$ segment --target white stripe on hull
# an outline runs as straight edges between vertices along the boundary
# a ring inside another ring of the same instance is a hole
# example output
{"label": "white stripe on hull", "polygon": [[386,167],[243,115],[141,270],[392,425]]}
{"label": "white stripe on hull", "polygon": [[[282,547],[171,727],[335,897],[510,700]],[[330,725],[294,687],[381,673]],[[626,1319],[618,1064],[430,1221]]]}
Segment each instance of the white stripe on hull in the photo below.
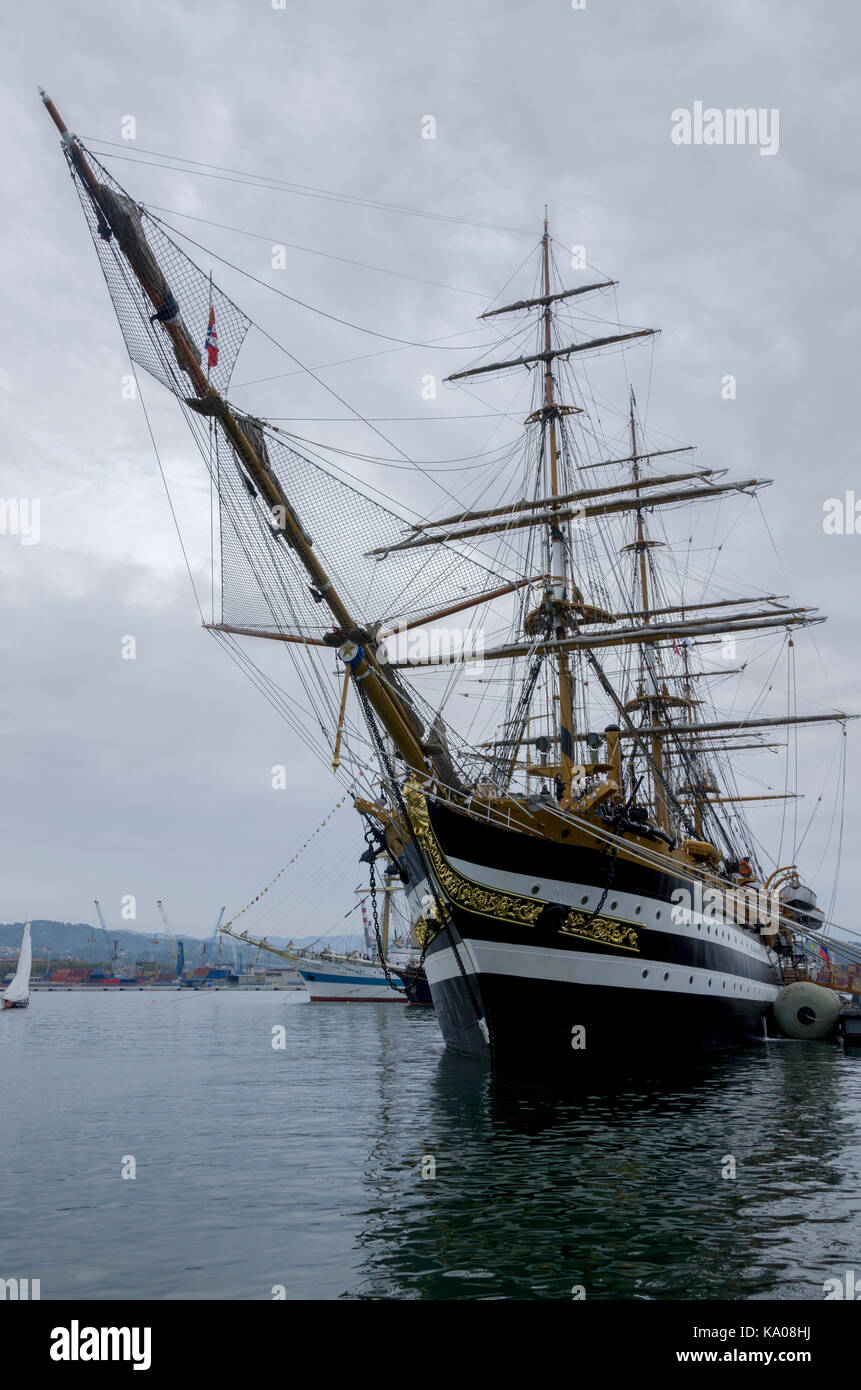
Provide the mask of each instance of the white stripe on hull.
{"label": "white stripe on hull", "polygon": [[388,986],[379,968],[369,965],[363,970],[354,965],[348,967],[337,967],[327,963],[299,970],[312,1002],[377,1002],[403,1004],[407,1002],[405,992]]}
{"label": "white stripe on hull", "polygon": [[[482,975],[498,975],[579,985],[655,991],[769,1003],[777,996],[780,986],[719,971],[686,965],[520,944],[478,940],[473,938],[461,943],[457,949],[465,970],[478,977],[479,989]],[[461,972],[451,947],[426,956],[425,969],[430,985],[459,976]]]}

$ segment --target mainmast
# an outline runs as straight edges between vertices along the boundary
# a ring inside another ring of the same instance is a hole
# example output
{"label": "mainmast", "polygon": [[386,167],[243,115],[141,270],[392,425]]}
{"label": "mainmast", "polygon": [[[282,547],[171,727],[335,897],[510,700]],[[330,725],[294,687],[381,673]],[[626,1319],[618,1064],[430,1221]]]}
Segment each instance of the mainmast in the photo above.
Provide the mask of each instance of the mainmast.
{"label": "mainmast", "polygon": [[[549,528],[549,581],[545,599],[547,615],[556,639],[564,638],[566,629],[564,614],[568,593],[568,568],[565,541],[559,514],[559,464],[557,426],[558,415],[554,394],[552,343],[552,312],[548,221],[545,215],[542,243],[544,306],[544,349],[546,354],[543,416],[549,471],[549,496],[551,500]],[[557,688],[559,712],[560,766],[560,801],[570,796],[573,765],[573,693],[570,660],[567,652],[561,650],[557,656]]]}

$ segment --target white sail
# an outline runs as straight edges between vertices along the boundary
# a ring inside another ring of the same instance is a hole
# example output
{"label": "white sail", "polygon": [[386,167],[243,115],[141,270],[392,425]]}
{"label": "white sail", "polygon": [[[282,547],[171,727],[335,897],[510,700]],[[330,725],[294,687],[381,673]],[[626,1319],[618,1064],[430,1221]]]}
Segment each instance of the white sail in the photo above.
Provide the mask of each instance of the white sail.
{"label": "white sail", "polygon": [[16,974],[4,993],[3,999],[10,1004],[23,1002],[29,999],[29,985],[32,957],[32,951],[30,933],[30,925],[28,921],[25,925]]}

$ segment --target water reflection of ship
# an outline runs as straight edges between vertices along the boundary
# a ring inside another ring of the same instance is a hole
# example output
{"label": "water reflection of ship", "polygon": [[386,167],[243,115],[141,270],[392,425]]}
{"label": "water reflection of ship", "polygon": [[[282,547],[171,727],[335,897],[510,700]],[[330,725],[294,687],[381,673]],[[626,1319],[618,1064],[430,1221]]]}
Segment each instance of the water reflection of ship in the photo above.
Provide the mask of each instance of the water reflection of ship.
{"label": "water reflection of ship", "polygon": [[[774,1043],[692,1064],[680,1089],[655,1079],[623,1088],[598,1082],[578,1094],[546,1094],[496,1082],[475,1059],[442,1052],[420,1097],[411,1096],[409,1118],[399,1105],[392,1072],[381,1064],[379,1129],[368,1163],[369,1201],[359,1245],[363,1258],[354,1292],[360,1297],[570,1299],[575,1286],[584,1286],[587,1299],[737,1299],[822,1297],[822,1280],[851,1265],[852,1222],[833,1203],[842,1186],[838,1072],[845,1062],[833,1046]],[[421,1180],[422,1160],[435,1159],[435,1177]],[[386,1182],[381,1190],[378,1155],[384,1154]],[[729,1156],[735,1158],[736,1178],[726,1177]],[[810,1241],[816,1230],[823,1236],[819,1254]],[[853,1192],[845,1182],[847,1214]],[[400,1046],[393,1031],[388,1045]]]}

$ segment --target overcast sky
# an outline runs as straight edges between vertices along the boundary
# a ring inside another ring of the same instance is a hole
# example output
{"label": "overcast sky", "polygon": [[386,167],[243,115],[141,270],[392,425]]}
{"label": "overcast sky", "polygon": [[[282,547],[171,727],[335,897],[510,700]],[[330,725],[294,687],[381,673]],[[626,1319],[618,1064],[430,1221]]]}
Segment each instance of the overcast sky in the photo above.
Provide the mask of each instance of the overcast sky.
{"label": "overcast sky", "polygon": [[[6,15],[3,60],[2,376],[4,441],[0,497],[40,499],[40,543],[0,534],[3,780],[0,919],[90,920],[94,896],[118,925],[122,895],[136,895],[139,927],[155,926],[155,898],[163,896],[177,932],[205,934],[223,902],[231,913],[256,894],[335,804],[340,790],[202,629],[139,404],[121,398],[128,360],[56,138],[35,91],[42,84],[83,139],[119,142],[132,116],[136,134],[114,156],[154,151],[515,230],[503,231],[376,211],[118,160],[105,162],[136,197],[169,210],[176,226],[262,279],[349,321],[414,341],[464,333],[536,243],[546,202],[556,237],[618,280],[624,320],[662,328],[650,382],[649,423],[672,439],[700,444],[699,463],[775,478],[762,503],[795,598],[831,615],[812,645],[799,638],[798,683],[816,707],[861,708],[858,613],[861,535],[825,536],[822,503],[858,488],[858,25],[852,7],[769,0],[562,0],[473,0],[305,3],[82,0],[17,6]],[[406,350],[322,368],[392,346],[272,297],[238,276],[218,274],[229,294],[341,395],[373,417],[419,415],[421,376],[467,365],[459,353]],[[360,880],[358,818],[344,806],[248,928],[300,934],[338,930]],[[348,413],[277,352],[253,355],[235,379],[280,378],[234,391],[246,409],[302,421],[297,432],[379,454],[382,442],[354,423],[315,421]],[[171,399],[153,382],[145,392],[196,578],[206,593],[209,519],[207,479]],[[678,145],[670,139],[673,110],[704,106],[779,109],[779,147]],[[496,421],[380,424],[391,441],[422,458],[459,457],[484,447]],[[844,854],[836,915],[855,927],[860,880],[857,726],[851,727]],[[777,559],[749,542],[725,562],[772,592],[787,591]],[[803,740],[802,767],[811,811],[836,744],[832,728]],[[825,849],[830,803],[812,828],[802,863],[811,872]],[[334,261],[295,246],[399,271],[434,285]],[[178,218],[179,212],[259,233],[257,240]],[[436,414],[479,410],[474,400],[444,396]],[[291,243],[285,271],[271,271],[271,243]],[[287,791],[271,788],[274,763],[288,766]],[[737,399],[721,399],[721,377],[737,376]],[[123,635],[136,636],[137,660],[121,660]],[[421,138],[425,117],[435,118],[436,139]],[[389,472],[383,484],[396,492],[404,476]],[[831,881],[813,884],[827,904]]]}

